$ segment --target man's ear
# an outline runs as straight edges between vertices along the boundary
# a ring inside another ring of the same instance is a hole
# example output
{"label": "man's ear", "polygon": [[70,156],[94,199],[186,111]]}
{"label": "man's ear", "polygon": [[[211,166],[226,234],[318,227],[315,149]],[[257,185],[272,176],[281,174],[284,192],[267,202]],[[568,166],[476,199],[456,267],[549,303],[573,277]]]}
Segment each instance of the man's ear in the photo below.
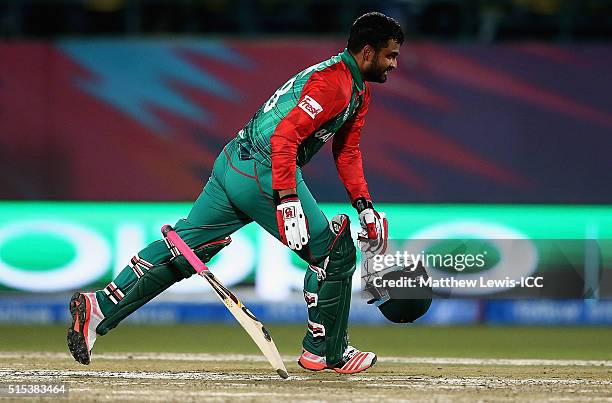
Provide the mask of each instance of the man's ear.
{"label": "man's ear", "polygon": [[364,61],[370,62],[373,59],[375,52],[374,48],[371,45],[367,44],[366,44],[363,49],[362,56]]}

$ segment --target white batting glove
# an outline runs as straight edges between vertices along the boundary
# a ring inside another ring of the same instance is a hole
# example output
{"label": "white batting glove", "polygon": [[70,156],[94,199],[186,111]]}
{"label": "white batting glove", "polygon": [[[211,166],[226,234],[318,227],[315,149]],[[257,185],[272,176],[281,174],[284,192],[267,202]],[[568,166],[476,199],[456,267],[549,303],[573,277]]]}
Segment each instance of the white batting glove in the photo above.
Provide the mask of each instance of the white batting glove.
{"label": "white batting glove", "polygon": [[387,247],[388,231],[388,225],[385,213],[374,211],[372,203],[364,198],[358,198],[354,204],[359,214],[360,224],[363,230],[358,234],[358,238],[362,251],[367,251],[373,254],[381,254],[385,252]]}
{"label": "white batting glove", "polygon": [[282,198],[280,203],[277,207],[277,222],[282,241],[293,250],[301,250],[303,246],[307,244],[309,239],[307,220],[302,208],[299,198],[295,195],[289,195]]}

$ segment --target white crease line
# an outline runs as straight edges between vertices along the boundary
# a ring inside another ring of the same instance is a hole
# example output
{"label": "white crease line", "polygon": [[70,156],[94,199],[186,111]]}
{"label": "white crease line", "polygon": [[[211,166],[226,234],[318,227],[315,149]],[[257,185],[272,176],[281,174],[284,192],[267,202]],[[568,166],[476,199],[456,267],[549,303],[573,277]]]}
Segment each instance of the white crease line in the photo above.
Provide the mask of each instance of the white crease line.
{"label": "white crease line", "polygon": [[[415,376],[358,376],[349,376],[347,380],[367,382],[369,386],[374,382],[382,382],[399,387],[417,383],[424,383],[436,385],[471,386],[485,386],[489,387],[504,386],[537,385],[612,385],[612,381],[607,380],[591,379],[528,378],[514,378],[498,377],[468,376],[459,378],[445,377]],[[397,382],[407,382],[408,380],[409,384],[397,384]]]}
{"label": "white crease line", "polygon": [[608,360],[565,360],[543,359],[490,359],[468,358],[446,358],[424,357],[381,357],[379,361],[390,363],[415,364],[426,364],[467,365],[496,365],[519,366],[607,366],[612,366],[612,361]]}
{"label": "white crease line", "polygon": [[[193,380],[216,381],[226,381],[230,380],[239,381],[251,381],[255,380],[262,381],[276,380],[283,381],[277,374],[263,375],[233,374],[203,371],[195,372],[156,372],[134,371],[106,371],[52,370],[17,370],[4,368],[0,368],[0,375],[4,378],[15,378],[22,379],[26,377],[49,378],[79,376],[106,378],[135,379],[172,380]],[[291,375],[289,379],[298,380],[306,380],[311,378]]]}
{"label": "white crease line", "polygon": [[[415,364],[450,365],[494,365],[517,366],[597,366],[612,367],[612,360],[563,360],[541,359],[490,359],[470,358],[402,357],[385,356],[377,358],[380,363]],[[257,355],[235,354],[181,353],[105,353],[93,355],[92,360],[149,360],[172,361],[233,362],[266,362],[265,356]],[[73,359],[68,353],[32,352],[0,352],[0,359]],[[297,356],[282,356],[283,360],[289,362],[297,360]]]}
{"label": "white crease line", "polygon": [[[366,382],[368,386],[376,385],[382,387],[404,387],[408,388],[437,386],[448,387],[471,387],[482,388],[524,386],[549,386],[553,385],[572,386],[612,386],[612,381],[608,380],[586,379],[567,379],[525,378],[521,379],[515,378],[485,377],[481,376],[456,378],[450,377],[410,376],[374,376],[362,375],[360,376],[349,376],[337,382]],[[187,372],[105,371],[53,370],[19,370],[0,368],[0,375],[4,381],[22,381],[35,379],[36,381],[47,380],[52,380],[56,382],[61,378],[82,377],[122,379],[177,380],[218,381],[274,381],[285,382],[275,375],[267,375],[233,374],[217,372]],[[288,380],[310,380],[310,377],[298,376],[291,376]]]}

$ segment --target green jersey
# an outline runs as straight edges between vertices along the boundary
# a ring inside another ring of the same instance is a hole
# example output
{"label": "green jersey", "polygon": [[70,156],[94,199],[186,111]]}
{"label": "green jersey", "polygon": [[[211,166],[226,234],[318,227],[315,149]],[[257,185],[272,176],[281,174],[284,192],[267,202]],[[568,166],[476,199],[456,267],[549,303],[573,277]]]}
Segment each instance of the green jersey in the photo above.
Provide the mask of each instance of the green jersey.
{"label": "green jersey", "polygon": [[[341,132],[342,139],[334,143],[334,154],[343,154],[343,148],[358,147],[359,128],[361,128],[369,99],[369,91],[361,76],[357,63],[349,52],[345,51],[304,70],[289,79],[263,104],[237,136],[241,158],[247,159],[252,158],[273,169],[273,189],[278,189],[294,187],[295,177],[295,166],[304,166],[331,137]],[[358,179],[362,179],[361,158],[359,153],[359,166]],[[364,193],[365,179],[359,192]]]}

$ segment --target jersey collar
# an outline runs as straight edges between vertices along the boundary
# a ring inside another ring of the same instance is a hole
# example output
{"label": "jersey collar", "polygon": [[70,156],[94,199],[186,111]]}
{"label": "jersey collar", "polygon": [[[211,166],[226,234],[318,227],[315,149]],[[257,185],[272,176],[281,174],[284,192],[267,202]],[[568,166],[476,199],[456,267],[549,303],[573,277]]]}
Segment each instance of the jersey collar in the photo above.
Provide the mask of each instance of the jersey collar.
{"label": "jersey collar", "polygon": [[357,88],[360,93],[364,91],[364,83],[359,69],[357,63],[354,58],[349,52],[346,48],[340,55],[342,59],[349,69],[353,78],[353,80]]}

